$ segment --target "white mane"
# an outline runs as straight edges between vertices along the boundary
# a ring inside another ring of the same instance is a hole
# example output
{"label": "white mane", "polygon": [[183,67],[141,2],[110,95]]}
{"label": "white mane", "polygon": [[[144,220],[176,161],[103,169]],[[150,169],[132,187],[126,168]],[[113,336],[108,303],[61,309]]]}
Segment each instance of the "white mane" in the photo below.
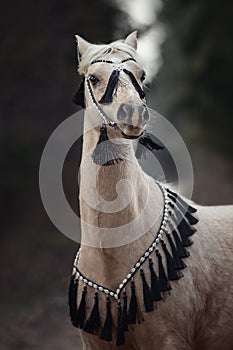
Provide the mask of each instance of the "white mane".
{"label": "white mane", "polygon": [[133,48],[122,41],[116,41],[106,45],[103,44],[99,45],[94,44],[89,47],[83,55],[79,64],[78,72],[82,75],[82,74],[86,74],[88,68],[93,60],[102,59],[106,58],[106,56],[110,56],[110,55],[115,53],[117,49],[118,50],[124,52],[137,61],[142,67],[144,66],[141,60],[141,59]]}

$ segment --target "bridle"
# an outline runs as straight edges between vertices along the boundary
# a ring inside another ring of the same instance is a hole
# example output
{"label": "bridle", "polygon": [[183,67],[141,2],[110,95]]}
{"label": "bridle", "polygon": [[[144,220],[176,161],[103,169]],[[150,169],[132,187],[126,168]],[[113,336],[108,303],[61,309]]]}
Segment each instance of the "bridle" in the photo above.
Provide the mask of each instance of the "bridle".
{"label": "bridle", "polygon": [[143,100],[145,99],[145,94],[144,92],[138,83],[133,73],[124,67],[124,62],[132,61],[137,62],[134,58],[130,57],[122,60],[117,59],[109,60],[100,59],[92,61],[91,64],[102,63],[112,64],[114,69],[111,74],[104,94],[98,103],[95,98],[89,79],[85,76],[80,87],[74,96],[73,101],[77,104],[85,108],[84,92],[85,85],[86,87],[92,103],[102,118],[105,125],[109,125],[113,127],[117,124],[108,117],[99,104],[108,104],[112,103],[113,95],[119,81],[120,73],[123,72],[129,76],[132,83],[140,98]]}
{"label": "bridle", "polygon": [[[88,77],[84,76],[79,88],[73,97],[73,102],[81,107],[86,108],[84,91],[86,86],[88,94],[93,105],[101,117],[103,122],[100,128],[100,135],[96,146],[92,154],[92,159],[97,165],[104,166],[113,165],[120,162],[125,159],[126,153],[126,147],[124,146],[110,141],[107,134],[107,125],[119,131],[120,130],[116,122],[112,121],[107,115],[101,107],[100,104],[111,104],[113,100],[113,95],[117,88],[121,72],[129,76],[130,80],[141,100],[145,102],[145,94],[134,75],[131,71],[125,68],[125,62],[131,61],[136,62],[135,58],[129,57],[128,58],[121,60],[117,58],[113,58],[112,60],[98,59],[91,62],[91,64],[104,63],[113,65],[113,70],[111,74],[104,94],[98,103],[97,102],[92,89],[91,83]],[[163,149],[163,146],[152,140],[150,134],[144,132],[144,136],[139,138],[139,143],[140,143],[151,151]]]}

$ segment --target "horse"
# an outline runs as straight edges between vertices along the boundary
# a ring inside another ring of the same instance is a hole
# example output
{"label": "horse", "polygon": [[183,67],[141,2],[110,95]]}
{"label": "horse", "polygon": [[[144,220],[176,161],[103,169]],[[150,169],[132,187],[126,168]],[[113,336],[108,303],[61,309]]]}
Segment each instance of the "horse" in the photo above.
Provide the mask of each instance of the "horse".
{"label": "horse", "polygon": [[123,350],[227,350],[233,350],[233,278],[232,229],[233,223],[232,206],[201,206],[189,201],[170,187],[156,181],[144,172],[135,156],[133,140],[137,139],[148,148],[161,148],[145,135],[149,117],[143,87],[145,76],[145,69],[137,51],[137,32],[133,32],[124,39],[101,45],[92,44],[76,34],[79,65],[78,71],[83,77],[82,83],[73,100],[84,108],[84,129],[82,158],[80,170],[80,204],[82,239],[80,249],[75,259],[69,290],[69,301],[71,321],[75,327],[79,328],[84,350],[113,350],[119,347]]}

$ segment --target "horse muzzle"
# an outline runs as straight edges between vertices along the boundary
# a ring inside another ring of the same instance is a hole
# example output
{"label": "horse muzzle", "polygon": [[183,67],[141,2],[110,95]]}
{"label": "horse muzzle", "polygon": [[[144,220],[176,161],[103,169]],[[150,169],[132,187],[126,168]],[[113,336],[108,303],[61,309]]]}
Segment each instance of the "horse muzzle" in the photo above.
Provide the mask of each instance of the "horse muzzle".
{"label": "horse muzzle", "polygon": [[146,106],[138,104],[132,103],[122,103],[119,107],[117,113],[118,126],[121,131],[123,137],[128,138],[137,138],[141,136],[145,128],[146,124],[149,119],[149,114],[147,109]]}

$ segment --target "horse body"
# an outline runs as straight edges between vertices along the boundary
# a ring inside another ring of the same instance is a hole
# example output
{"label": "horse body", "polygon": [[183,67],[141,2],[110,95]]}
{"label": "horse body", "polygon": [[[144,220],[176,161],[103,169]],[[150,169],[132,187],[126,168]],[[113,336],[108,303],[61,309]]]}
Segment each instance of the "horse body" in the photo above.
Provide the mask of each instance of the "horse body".
{"label": "horse body", "polygon": [[[199,221],[196,226],[197,231],[193,237],[194,244],[189,248],[190,256],[187,260],[183,278],[172,283],[171,295],[167,294],[165,300],[156,303],[156,308],[153,312],[145,313],[142,298],[138,297],[138,302],[143,313],[144,323],[131,325],[125,335],[125,344],[121,346],[122,350],[209,350],[233,350],[233,344],[233,288],[232,275],[233,257],[231,249],[232,245],[233,206],[207,207],[197,206]],[[137,260],[152,242],[155,235],[159,228],[163,209],[163,198],[158,185],[140,167],[135,157],[131,139],[123,140],[128,149],[128,159],[113,166],[101,167],[93,163],[90,153],[98,141],[98,129],[92,126],[92,122],[99,118],[98,112],[87,108],[85,112],[83,153],[81,169],[80,203],[82,223],[82,239],[79,263],[79,268],[85,276],[108,288],[115,290]],[[109,238],[98,229],[104,227],[110,228],[121,227],[140,215],[148,197],[149,205],[142,218],[144,224],[152,217],[155,219],[152,227],[135,240],[135,231],[128,231],[127,236],[128,244],[111,247],[104,245]],[[81,335],[83,342],[83,350],[100,350],[117,349],[114,340],[109,343],[81,330]],[[113,213],[104,211],[107,202],[111,203],[119,197],[121,202],[131,194],[129,203],[120,211]],[[124,84],[118,96],[119,103],[135,99],[141,103],[135,93],[126,86],[124,91]],[[79,51],[85,60],[85,53],[91,52],[90,44],[79,37],[78,41]],[[142,296],[142,287],[139,274],[135,274],[135,282],[138,286],[137,294]],[[104,295],[100,295],[100,315],[105,313],[105,302]],[[127,194],[127,187],[116,188],[121,180],[128,181],[131,185]],[[93,293],[87,293],[87,306],[90,311],[93,301]],[[135,35],[131,35],[126,41],[127,45],[135,48]],[[92,205],[93,193],[97,190],[99,196],[94,206]],[[112,309],[113,319],[113,325],[117,324],[117,312]],[[114,119],[115,113],[107,105],[106,110]],[[101,95],[105,90],[101,87],[95,93]],[[85,99],[90,104],[90,98],[86,92]],[[116,51],[120,57],[124,57],[124,53]],[[114,132],[108,130],[110,137],[114,136]],[[91,74],[96,73],[96,67],[92,68]],[[78,294],[78,303],[81,298],[81,293]]]}

